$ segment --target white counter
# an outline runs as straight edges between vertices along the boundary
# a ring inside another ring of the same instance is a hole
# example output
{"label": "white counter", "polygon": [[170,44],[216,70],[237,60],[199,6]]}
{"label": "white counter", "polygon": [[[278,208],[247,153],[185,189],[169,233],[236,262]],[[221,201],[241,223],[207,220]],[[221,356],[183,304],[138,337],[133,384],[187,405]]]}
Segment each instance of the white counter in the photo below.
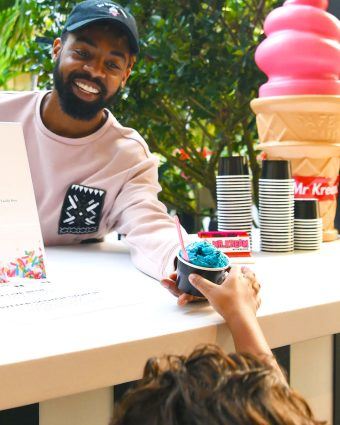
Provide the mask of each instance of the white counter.
{"label": "white counter", "polygon": [[[64,396],[107,387],[120,383],[140,378],[145,361],[151,356],[166,353],[188,353],[199,343],[217,343],[228,351],[233,349],[230,333],[220,317],[206,303],[194,304],[181,308],[177,306],[176,299],[157,282],[135,269],[122,242],[110,243],[106,242],[101,244],[51,248],[47,249],[49,279],[66,295],[65,299],[35,306],[9,307],[0,311],[1,329],[0,374],[0,410]],[[340,240],[335,242],[323,244],[320,252],[296,252],[292,254],[255,254],[256,264],[249,266],[255,270],[262,284],[262,305],[258,313],[260,321],[271,347],[276,347],[308,340],[340,332]],[[76,293],[83,294],[76,298]]]}

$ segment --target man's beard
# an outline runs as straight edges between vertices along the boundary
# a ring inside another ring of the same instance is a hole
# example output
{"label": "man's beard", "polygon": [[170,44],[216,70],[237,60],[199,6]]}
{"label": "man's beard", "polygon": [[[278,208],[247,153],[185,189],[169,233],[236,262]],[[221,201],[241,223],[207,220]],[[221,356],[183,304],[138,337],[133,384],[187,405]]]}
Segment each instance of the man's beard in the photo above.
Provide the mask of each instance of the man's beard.
{"label": "man's beard", "polygon": [[[93,119],[100,111],[114,104],[116,98],[120,91],[121,87],[119,87],[115,94],[107,98],[105,98],[107,94],[107,89],[99,79],[93,78],[87,73],[73,72],[67,77],[65,82],[59,68],[60,62],[59,58],[58,58],[53,71],[54,85],[59,97],[61,108],[64,113],[75,119],[86,121]],[[98,96],[98,100],[89,102],[83,100],[77,97],[73,92],[72,87],[76,78],[85,79],[94,83],[100,88],[100,93]]]}

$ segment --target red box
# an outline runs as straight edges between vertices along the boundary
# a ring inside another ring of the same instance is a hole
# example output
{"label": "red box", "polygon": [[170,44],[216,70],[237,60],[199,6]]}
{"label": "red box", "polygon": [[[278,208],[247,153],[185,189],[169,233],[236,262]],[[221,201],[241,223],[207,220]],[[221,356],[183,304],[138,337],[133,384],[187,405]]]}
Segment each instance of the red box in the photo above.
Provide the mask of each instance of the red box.
{"label": "red box", "polygon": [[208,243],[209,242],[225,254],[230,257],[251,257],[251,252],[250,237],[248,232],[234,230],[236,231],[218,231],[198,232],[198,237],[204,239],[208,239]]}

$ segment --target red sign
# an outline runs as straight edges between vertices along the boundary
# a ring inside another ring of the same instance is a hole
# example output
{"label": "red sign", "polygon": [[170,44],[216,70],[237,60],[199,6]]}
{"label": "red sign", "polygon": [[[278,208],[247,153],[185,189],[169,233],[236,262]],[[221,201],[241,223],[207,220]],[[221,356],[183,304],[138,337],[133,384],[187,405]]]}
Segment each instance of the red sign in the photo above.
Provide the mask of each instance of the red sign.
{"label": "red sign", "polygon": [[227,256],[232,257],[240,256],[241,257],[247,257],[251,256],[250,249],[250,239],[248,233],[243,231],[234,230],[232,231],[220,231],[198,232],[198,237],[206,239],[219,250],[226,254]]}
{"label": "red sign", "polygon": [[303,176],[294,176],[295,181],[294,188],[295,194],[295,198],[315,198],[321,201],[332,200],[336,200],[338,195],[339,177],[334,181],[330,178],[321,177]]}

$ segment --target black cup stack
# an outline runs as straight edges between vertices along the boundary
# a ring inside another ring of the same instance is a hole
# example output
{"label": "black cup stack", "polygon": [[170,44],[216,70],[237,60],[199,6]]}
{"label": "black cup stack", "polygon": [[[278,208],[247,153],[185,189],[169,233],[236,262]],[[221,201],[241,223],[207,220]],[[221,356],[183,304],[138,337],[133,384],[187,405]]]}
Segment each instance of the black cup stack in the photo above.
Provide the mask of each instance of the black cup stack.
{"label": "black cup stack", "polygon": [[217,201],[218,231],[233,230],[242,230],[248,232],[251,236],[252,220],[252,199],[251,182],[247,163],[244,157],[240,156],[233,156],[229,157],[221,157],[219,161],[218,174],[216,178]]}
{"label": "black cup stack", "polygon": [[318,199],[295,199],[294,218],[294,248],[297,250],[316,250],[320,249],[322,241],[322,220],[320,216]]}
{"label": "black cup stack", "polygon": [[292,179],[291,166],[290,161],[280,160],[264,160],[262,163],[262,173],[259,182],[259,214],[260,222],[261,250],[269,252],[289,252],[294,250],[294,179]]}

